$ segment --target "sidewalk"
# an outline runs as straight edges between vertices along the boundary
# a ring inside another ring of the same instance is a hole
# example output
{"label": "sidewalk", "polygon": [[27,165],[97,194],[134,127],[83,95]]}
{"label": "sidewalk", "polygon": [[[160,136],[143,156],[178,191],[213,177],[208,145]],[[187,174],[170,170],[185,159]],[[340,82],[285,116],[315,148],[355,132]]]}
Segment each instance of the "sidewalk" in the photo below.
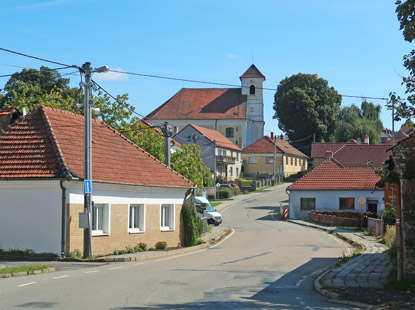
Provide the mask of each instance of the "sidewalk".
{"label": "sidewalk", "polygon": [[328,270],[316,278],[314,284],[315,289],[321,294],[340,303],[356,306],[360,308],[377,309],[415,309],[415,296],[410,293],[383,288],[387,281],[392,268],[392,264],[386,251],[386,247],[378,241],[375,237],[365,235],[361,232],[342,229],[315,224],[300,220],[289,220],[289,222],[301,225],[319,229],[332,233],[337,233],[350,240],[361,245],[363,249],[360,255],[337,267]]}

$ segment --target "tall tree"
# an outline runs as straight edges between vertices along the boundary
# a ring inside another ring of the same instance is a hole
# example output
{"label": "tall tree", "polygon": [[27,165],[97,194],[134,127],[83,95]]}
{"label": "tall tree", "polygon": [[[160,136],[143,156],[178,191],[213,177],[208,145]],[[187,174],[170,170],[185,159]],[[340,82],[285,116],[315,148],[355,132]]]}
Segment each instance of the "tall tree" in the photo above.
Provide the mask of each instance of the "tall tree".
{"label": "tall tree", "polygon": [[0,108],[7,106],[16,106],[21,112],[24,107],[27,111],[31,111],[39,105],[45,105],[64,109],[74,111],[76,106],[76,101],[80,100],[80,93],[78,89],[69,87],[69,79],[63,78],[59,72],[42,66],[40,70],[30,69],[24,69],[20,72],[14,73],[5,85],[1,92],[0,101]]}
{"label": "tall tree", "polygon": [[340,108],[342,98],[333,87],[329,87],[327,81],[319,77],[315,74],[305,74],[299,73],[281,81],[276,91],[274,105],[275,115],[279,121],[278,125],[281,130],[287,134],[290,140],[295,141],[299,141],[295,146],[305,153],[309,155],[311,148],[311,139],[304,139],[314,133],[317,141],[334,141],[335,135],[335,129],[338,122],[337,118]]}
{"label": "tall tree", "polygon": [[370,137],[370,142],[376,144],[380,143],[380,134],[383,128],[382,120],[381,122],[380,118],[381,106],[363,100],[360,110],[356,105],[345,107],[340,111],[339,116],[340,123],[336,130],[336,142],[346,142],[351,139],[361,138],[362,142],[366,134]]}
{"label": "tall tree", "polygon": [[[406,87],[407,99],[401,98],[392,93],[390,97],[390,107],[393,103],[396,109],[395,120],[412,118],[415,117],[415,50],[412,50],[411,52],[403,57],[404,65],[409,72],[408,76],[403,78],[403,83]],[[398,0],[396,9],[397,16],[400,23],[400,28],[403,32],[404,39],[409,42],[413,42],[415,39],[415,5],[413,0],[402,1]]]}

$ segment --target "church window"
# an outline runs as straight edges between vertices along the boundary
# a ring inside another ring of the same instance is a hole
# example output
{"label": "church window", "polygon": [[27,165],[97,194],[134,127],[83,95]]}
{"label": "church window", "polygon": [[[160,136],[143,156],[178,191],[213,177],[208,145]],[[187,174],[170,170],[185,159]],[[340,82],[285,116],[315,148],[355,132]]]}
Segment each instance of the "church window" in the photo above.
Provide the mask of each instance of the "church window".
{"label": "church window", "polygon": [[250,89],[250,95],[255,95],[255,86],[253,85],[251,85],[249,89]]}
{"label": "church window", "polygon": [[230,127],[226,128],[226,137],[229,138],[233,138],[234,136],[234,128]]}

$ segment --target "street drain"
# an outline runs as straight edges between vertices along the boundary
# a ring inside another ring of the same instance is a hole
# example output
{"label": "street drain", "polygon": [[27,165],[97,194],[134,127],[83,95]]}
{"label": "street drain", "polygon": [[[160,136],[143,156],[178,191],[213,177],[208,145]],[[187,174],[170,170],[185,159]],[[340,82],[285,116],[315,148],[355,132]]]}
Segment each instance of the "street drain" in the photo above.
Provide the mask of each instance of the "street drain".
{"label": "street drain", "polygon": [[275,294],[279,293],[279,291],[274,289],[266,288],[253,288],[249,290],[249,292],[258,293],[266,293]]}

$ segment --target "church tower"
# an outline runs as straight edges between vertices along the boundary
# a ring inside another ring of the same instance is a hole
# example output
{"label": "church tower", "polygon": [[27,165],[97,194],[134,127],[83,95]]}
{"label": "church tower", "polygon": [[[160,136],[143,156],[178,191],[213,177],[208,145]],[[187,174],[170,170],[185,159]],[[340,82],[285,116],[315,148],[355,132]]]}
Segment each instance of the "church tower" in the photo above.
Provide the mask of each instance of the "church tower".
{"label": "church tower", "polygon": [[247,128],[246,138],[246,142],[245,147],[251,144],[257,140],[264,136],[264,113],[263,90],[263,84],[265,80],[265,77],[258,69],[253,63],[240,77],[241,83],[242,95],[247,95],[246,112],[246,117],[248,121]]}

